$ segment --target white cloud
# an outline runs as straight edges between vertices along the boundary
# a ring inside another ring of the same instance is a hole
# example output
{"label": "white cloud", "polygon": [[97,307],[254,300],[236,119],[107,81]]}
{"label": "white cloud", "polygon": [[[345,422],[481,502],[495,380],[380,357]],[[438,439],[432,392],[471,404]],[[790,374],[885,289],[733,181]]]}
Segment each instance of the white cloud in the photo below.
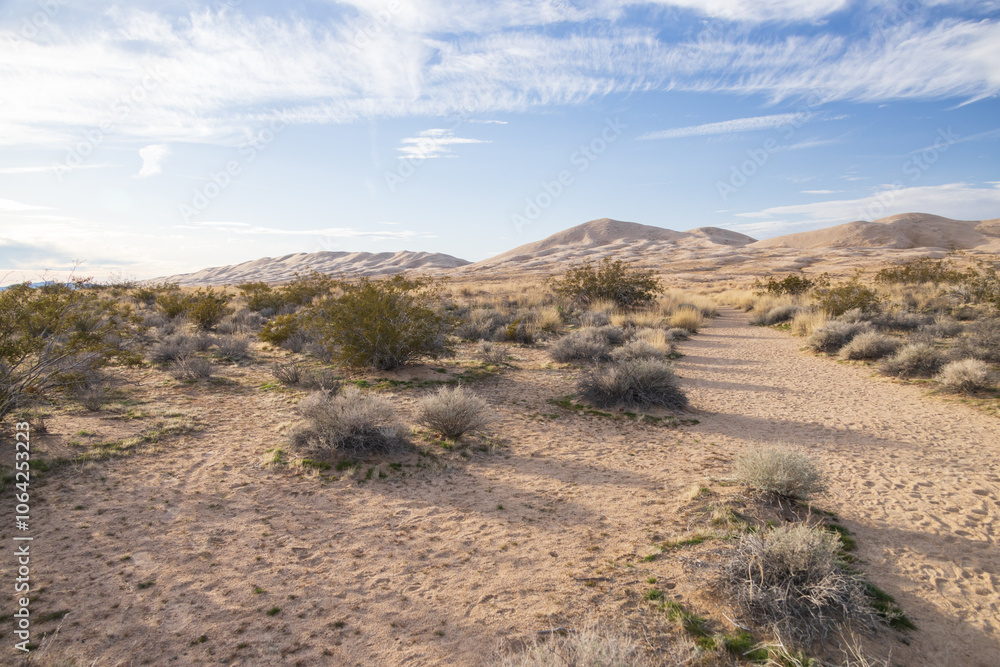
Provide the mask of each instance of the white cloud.
{"label": "white cloud", "polygon": [[139,150],[139,155],[142,159],[143,163],[138,173],[134,175],[134,178],[145,178],[162,172],[162,162],[170,153],[169,147],[163,144],[153,144],[145,147]]}
{"label": "white cloud", "polygon": [[833,194],[838,193],[843,191],[840,190],[819,189],[817,190],[803,190],[799,192],[806,194]]}
{"label": "white cloud", "polygon": [[[773,231],[806,225],[811,229],[859,220],[873,220],[893,215],[910,212],[928,213],[956,219],[971,220],[1000,218],[1000,183],[985,187],[960,182],[933,186],[892,187],[888,185],[868,196],[854,199],[834,200],[767,208],[757,212],[746,212],[737,215],[746,218],[774,218],[757,224],[763,226],[754,229]],[[742,225],[741,230],[750,228]]]}
{"label": "white cloud", "polygon": [[44,210],[49,207],[38,206],[7,199],[0,199],[0,212],[20,212],[38,210]]}
{"label": "white cloud", "polygon": [[718,122],[645,133],[636,139],[643,140],[666,139],[682,138],[694,136],[727,134],[782,127],[803,121],[803,117],[795,113],[787,113],[735,119]]}
{"label": "white cloud", "polygon": [[400,159],[420,159],[457,157],[450,146],[461,144],[470,144],[493,143],[485,140],[457,137],[453,130],[436,128],[420,131],[416,137],[402,138],[401,145],[398,149]]}
{"label": "white cloud", "polygon": [[[95,13],[71,31],[51,24],[44,39],[14,43],[0,38],[0,67],[4,96],[19,103],[0,105],[0,145],[41,145],[70,148],[96,132],[160,144],[179,141],[237,144],[268,121],[281,116],[293,123],[341,123],[383,117],[466,115],[480,116],[583,103],[615,93],[680,90],[763,96],[773,101],[812,96],[818,103],[835,100],[880,101],[895,99],[976,99],[1000,93],[1000,21],[951,19],[905,22],[849,38],[823,26],[807,33],[747,29],[742,23],[764,21],[816,21],[845,5],[794,0],[659,0],[663,4],[732,20],[681,42],[665,40],[656,26],[615,22],[628,6],[603,0],[576,3],[518,0],[503,3],[414,0],[372,31],[362,48],[354,43],[359,30],[386,5],[382,0],[354,0],[355,17],[246,16],[236,11],[196,11],[186,16],[122,8]],[[558,32],[532,27],[559,23]]]}

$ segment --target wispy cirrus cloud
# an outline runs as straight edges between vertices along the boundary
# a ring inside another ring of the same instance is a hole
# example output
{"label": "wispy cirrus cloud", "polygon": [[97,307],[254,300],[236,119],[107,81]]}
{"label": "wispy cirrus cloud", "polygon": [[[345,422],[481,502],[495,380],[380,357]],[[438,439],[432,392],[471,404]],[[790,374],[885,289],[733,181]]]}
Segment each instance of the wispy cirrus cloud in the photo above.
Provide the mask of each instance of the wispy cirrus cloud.
{"label": "wispy cirrus cloud", "polygon": [[743,118],[645,133],[636,138],[640,140],[673,139],[699,136],[729,134],[775,128],[789,125],[801,119],[800,115],[795,113],[786,113]]}
{"label": "wispy cirrus cloud", "polygon": [[493,143],[490,141],[456,136],[454,130],[436,128],[422,131],[415,137],[402,138],[401,145],[397,150],[401,159],[416,159],[451,158],[458,157],[451,147],[455,145]]}

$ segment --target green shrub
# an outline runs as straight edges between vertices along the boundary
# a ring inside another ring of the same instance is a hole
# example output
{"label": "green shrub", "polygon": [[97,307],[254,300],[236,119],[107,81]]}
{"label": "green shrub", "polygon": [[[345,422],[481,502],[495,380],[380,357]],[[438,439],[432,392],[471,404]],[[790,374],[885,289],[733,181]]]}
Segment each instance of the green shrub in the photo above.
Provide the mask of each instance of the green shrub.
{"label": "green shrub", "polygon": [[299,332],[299,315],[293,314],[286,314],[284,315],[279,315],[266,322],[259,335],[260,339],[265,342],[281,346],[287,340]]}
{"label": "green shrub", "polygon": [[852,309],[858,309],[864,312],[873,311],[880,302],[880,298],[876,291],[863,285],[859,279],[855,278],[835,285],[816,289],[814,293],[814,298],[822,310],[832,317],[837,317]]}
{"label": "green shrub", "polygon": [[236,286],[247,301],[247,308],[252,311],[257,312],[266,309],[271,309],[277,311],[284,304],[280,293],[276,291],[266,282],[256,281],[258,282],[247,282],[241,283]]}
{"label": "green shrub", "polygon": [[84,373],[116,361],[123,363],[137,363],[141,359],[132,351],[139,319],[128,308],[92,289],[89,280],[79,280],[69,284],[51,284],[34,288],[28,283],[15,284],[0,292],[0,420],[25,399],[41,400],[50,390],[80,384]]}
{"label": "green shrub", "polygon": [[921,257],[882,269],[876,273],[875,281],[882,283],[908,284],[931,283],[960,283],[968,277],[967,273],[956,268],[953,263],[947,260],[935,260],[929,257]]}
{"label": "green shrub", "polygon": [[604,300],[610,301],[623,308],[633,308],[650,304],[663,289],[660,281],[654,277],[654,271],[632,270],[621,260],[612,260],[607,256],[596,266],[589,262],[579,267],[571,269],[562,277],[551,282],[553,289],[558,295],[583,304]]}
{"label": "green shrub", "polygon": [[234,311],[226,305],[231,300],[231,296],[222,291],[216,292],[211,287],[205,290],[199,289],[193,294],[187,297],[186,315],[191,319],[198,328],[204,331],[212,330],[225,317]]}
{"label": "green shrub", "polygon": [[749,450],[737,457],[734,466],[734,479],[740,485],[764,493],[770,493],[794,499],[806,499],[825,490],[822,474],[816,461],[812,456],[799,451],[778,447],[762,447]]}
{"label": "green shrub", "polygon": [[814,280],[800,275],[790,275],[780,280],[770,276],[765,284],[759,280],[755,281],[754,287],[766,293],[777,295],[793,295],[804,294],[814,287],[826,284],[825,277],[821,277]]}
{"label": "green shrub", "polygon": [[155,303],[163,312],[168,317],[172,319],[186,312],[190,304],[188,297],[182,292],[177,284],[168,284],[164,283],[158,290],[155,297]]}
{"label": "green shrub", "polygon": [[431,306],[438,290],[429,279],[410,279],[397,275],[387,279],[375,280],[364,277],[354,282],[340,282],[341,295],[328,297],[315,306],[311,320],[319,338],[342,363],[352,366],[368,366],[384,370],[395,368],[420,357],[436,358],[447,351],[446,336],[453,327],[452,319]]}

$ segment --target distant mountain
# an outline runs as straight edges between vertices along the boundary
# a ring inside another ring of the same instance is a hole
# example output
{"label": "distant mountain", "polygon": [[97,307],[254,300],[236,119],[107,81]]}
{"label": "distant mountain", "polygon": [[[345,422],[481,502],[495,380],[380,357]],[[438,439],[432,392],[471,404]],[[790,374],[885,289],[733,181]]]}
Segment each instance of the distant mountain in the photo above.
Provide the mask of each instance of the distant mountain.
{"label": "distant mountain", "polygon": [[462,272],[494,271],[507,268],[513,269],[543,270],[587,259],[599,259],[604,256],[620,256],[624,259],[634,259],[643,255],[651,257],[670,249],[718,248],[737,247],[752,243],[756,240],[743,234],[714,227],[705,227],[682,232],[654,226],[603,218],[590,221],[556,233],[541,240],[523,245],[491,258],[469,265]]}
{"label": "distant mountain", "polygon": [[1000,252],[1000,219],[981,221],[961,221],[924,213],[906,213],[880,219],[872,222],[857,221],[818,230],[793,234],[767,239],[750,244],[748,248],[788,248],[805,249],[828,248],[884,248],[903,249],[926,248],[949,249],[994,249]]}
{"label": "distant mountain", "polygon": [[386,275],[409,271],[419,271],[437,269],[453,269],[470,263],[466,260],[440,253],[400,251],[395,253],[339,252],[297,253],[275,258],[263,258],[234,265],[208,268],[196,272],[171,276],[156,280],[178,283],[182,285],[221,285],[252,281],[262,281],[276,283],[291,280],[296,273],[306,274],[313,270],[328,274],[363,275]]}

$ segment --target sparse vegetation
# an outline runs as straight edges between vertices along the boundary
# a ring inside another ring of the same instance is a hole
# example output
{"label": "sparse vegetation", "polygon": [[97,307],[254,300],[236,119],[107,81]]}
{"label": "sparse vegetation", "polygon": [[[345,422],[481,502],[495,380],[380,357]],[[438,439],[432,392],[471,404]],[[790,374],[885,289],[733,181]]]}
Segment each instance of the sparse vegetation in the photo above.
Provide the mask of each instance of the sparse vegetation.
{"label": "sparse vegetation", "polygon": [[755,491],[774,494],[789,498],[805,500],[825,490],[822,472],[813,457],[800,451],[781,447],[757,447],[746,451],[738,456],[734,464],[734,482]]}
{"label": "sparse vegetation", "polygon": [[293,434],[293,443],[308,450],[316,450],[321,453],[336,453],[351,456],[392,453],[400,450],[408,444],[406,429],[397,419],[395,411],[386,399],[375,394],[365,394],[355,387],[348,386],[339,394],[332,394],[318,390],[299,403],[299,411],[308,423]]}
{"label": "sparse vegetation", "polygon": [[899,348],[900,344],[897,340],[885,335],[872,331],[863,331],[850,340],[840,351],[842,357],[849,360],[878,360],[894,353]]}
{"label": "sparse vegetation", "polygon": [[658,406],[673,410],[684,410],[688,404],[687,397],[681,389],[676,375],[666,361],[652,359],[633,359],[600,366],[585,375],[579,382],[579,391],[584,400],[598,407],[605,408],[618,406],[635,407],[647,407]]}
{"label": "sparse vegetation", "polygon": [[422,399],[417,406],[417,422],[431,429],[448,439],[456,440],[466,433],[480,431],[492,421],[491,411],[485,401],[460,385],[453,388],[441,387],[438,392]]}
{"label": "sparse vegetation", "polygon": [[207,378],[213,375],[215,368],[212,362],[202,357],[191,355],[186,355],[178,358],[171,362],[169,369],[170,374],[177,380],[195,380]]}
{"label": "sparse vegetation", "polygon": [[596,266],[589,262],[568,271],[560,278],[552,281],[552,288],[558,295],[582,304],[589,304],[601,300],[609,301],[622,308],[636,308],[650,303],[664,290],[659,280],[654,277],[654,272],[630,269],[625,262],[606,257]]}
{"label": "sparse vegetation", "polygon": [[903,378],[923,377],[928,378],[937,373],[944,364],[944,358],[940,351],[931,344],[927,343],[910,343],[902,347],[892,356],[884,360],[879,366],[880,372],[886,375]]}
{"label": "sparse vegetation", "polygon": [[965,359],[951,362],[944,366],[935,378],[947,390],[969,394],[986,389],[993,385],[994,379],[989,367],[985,362],[978,359]]}
{"label": "sparse vegetation", "polygon": [[597,361],[609,358],[611,347],[606,338],[597,328],[586,328],[571,332],[557,340],[549,352],[553,360],[563,363],[568,363],[574,361]]}
{"label": "sparse vegetation", "polygon": [[856,336],[867,329],[863,324],[838,321],[829,321],[814,330],[806,340],[806,347],[817,352],[835,353],[845,346]]}

